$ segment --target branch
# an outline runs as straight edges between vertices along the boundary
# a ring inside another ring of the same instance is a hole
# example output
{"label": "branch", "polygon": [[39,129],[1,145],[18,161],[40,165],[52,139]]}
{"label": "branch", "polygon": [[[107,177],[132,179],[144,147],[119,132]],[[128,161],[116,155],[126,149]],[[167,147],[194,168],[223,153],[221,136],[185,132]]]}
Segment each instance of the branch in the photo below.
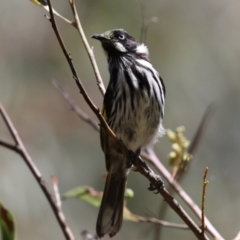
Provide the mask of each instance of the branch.
{"label": "branch", "polygon": [[147,39],[147,35],[149,26],[151,23],[155,23],[158,22],[158,18],[156,17],[146,18],[146,14],[145,13],[146,7],[145,0],[141,0],[141,12],[142,24],[141,29],[140,42],[142,43],[146,43]]}
{"label": "branch", "polygon": [[[161,174],[167,181],[168,183],[175,191],[197,216],[200,220],[201,218],[201,210],[196,204],[190,197],[182,188],[178,183],[178,182],[174,180],[169,172],[161,162],[153,151],[152,149],[148,149],[140,155],[154,165]],[[205,216],[205,224],[208,232],[214,237],[219,240],[224,240],[224,238],[218,232],[207,218]]]}
{"label": "branch", "polygon": [[216,102],[212,102],[207,108],[205,111],[198,128],[189,147],[188,152],[193,155],[195,152],[204,134],[210,120],[210,119],[215,111],[217,107],[217,106]]}
{"label": "branch", "polygon": [[61,198],[59,192],[58,184],[58,180],[56,176],[54,175],[52,175],[51,178],[53,186],[54,193],[56,201],[56,205],[57,205],[60,210],[62,205],[61,201]]}
{"label": "branch", "polygon": [[75,0],[69,0],[70,5],[75,19],[76,26],[81,38],[88,55],[94,72],[96,77],[98,87],[103,96],[104,96],[105,92],[105,88],[99,71],[94,55],[92,47],[91,49],[87,40],[81,24],[78,14],[76,9]]}
{"label": "branch", "polygon": [[186,225],[175,223],[168,222],[166,221],[160,220],[156,218],[151,217],[147,218],[137,215],[134,214],[136,218],[137,218],[139,222],[145,222],[152,223],[166,227],[180,229],[185,230],[189,230],[189,227]]}
{"label": "branch", "polygon": [[205,205],[206,189],[208,183],[209,183],[206,178],[208,173],[208,167],[206,167],[204,174],[203,180],[203,184],[202,199],[202,214],[201,219],[202,217],[201,222],[202,234],[204,234],[205,228]]}
{"label": "branch", "polygon": [[71,97],[68,92],[65,91],[57,81],[53,80],[52,83],[53,85],[60,93],[65,99],[68,103],[73,111],[77,114],[80,119],[92,126],[94,130],[99,131],[99,126],[97,122],[88,116],[85,112],[81,110],[77,104]]}
{"label": "branch", "polygon": [[63,213],[58,207],[50,191],[46,182],[43,178],[40,172],[34,163],[27,151],[14,126],[5,110],[1,104],[0,105],[0,114],[2,117],[14,141],[14,145],[12,145],[3,141],[0,141],[0,145],[14,151],[20,155],[23,159],[31,171],[42,190],[50,205],[59,224],[66,239],[69,240],[73,240],[75,239],[72,233],[65,220],[64,214]]}

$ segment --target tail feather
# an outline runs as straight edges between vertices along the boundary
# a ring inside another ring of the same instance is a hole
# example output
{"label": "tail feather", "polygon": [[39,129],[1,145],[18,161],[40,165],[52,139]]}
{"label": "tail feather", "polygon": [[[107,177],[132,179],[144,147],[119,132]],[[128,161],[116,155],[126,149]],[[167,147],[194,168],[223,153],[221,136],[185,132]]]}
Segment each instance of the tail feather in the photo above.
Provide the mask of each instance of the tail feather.
{"label": "tail feather", "polygon": [[96,225],[97,234],[100,238],[107,234],[111,237],[112,237],[117,233],[120,231],[122,224],[123,216],[124,196],[126,181],[126,177],[121,177],[111,173],[108,173],[105,186],[104,192],[100,209],[97,221],[97,227]]}

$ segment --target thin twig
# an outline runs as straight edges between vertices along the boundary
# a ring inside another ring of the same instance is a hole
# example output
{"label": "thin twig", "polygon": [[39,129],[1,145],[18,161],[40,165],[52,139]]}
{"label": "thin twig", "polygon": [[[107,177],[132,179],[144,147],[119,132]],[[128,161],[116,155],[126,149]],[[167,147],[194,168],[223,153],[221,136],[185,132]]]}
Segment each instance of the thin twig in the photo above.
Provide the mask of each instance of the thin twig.
{"label": "thin twig", "polygon": [[90,47],[84,32],[76,9],[75,0],[69,0],[70,5],[74,16],[78,32],[79,32],[81,38],[92,65],[92,67],[96,77],[98,87],[103,96],[104,96],[105,92],[105,88],[99,71],[94,55],[93,48]]}
{"label": "thin twig", "polygon": [[41,188],[49,203],[60,226],[64,235],[67,240],[74,240],[74,236],[71,231],[66,222],[65,219],[63,212],[59,210],[59,209],[50,191],[46,182],[43,178],[40,172],[36,166],[32,159],[28,153],[20,137],[19,136],[17,131],[12,122],[2,105],[0,103],[0,113],[12,137],[14,141],[14,145],[11,146],[9,143],[5,143],[2,141],[0,141],[0,145],[10,149],[14,151],[20,155],[23,159],[29,168]]}
{"label": "thin twig", "polygon": [[52,83],[53,85],[60,93],[65,99],[71,107],[72,110],[77,114],[80,119],[92,126],[94,130],[99,131],[99,126],[97,122],[89,116],[83,111],[79,107],[76,102],[72,99],[68,92],[64,91],[66,90],[62,88],[62,87],[57,81],[53,80]]}
{"label": "thin twig", "polygon": [[56,205],[57,205],[60,210],[62,205],[61,201],[61,198],[59,192],[58,184],[58,180],[56,176],[54,175],[52,175],[51,178],[53,186],[54,193],[56,201]]}
{"label": "thin twig", "polygon": [[206,190],[207,184],[209,183],[206,178],[208,173],[208,167],[206,167],[203,178],[203,183],[202,198],[202,209],[201,224],[202,233],[203,235],[206,227],[205,224],[205,206]]}
{"label": "thin twig", "polygon": [[146,12],[145,4],[145,0],[141,0],[141,19],[142,17],[141,22],[142,20],[141,30],[140,41],[141,43],[145,43],[145,42],[146,38],[145,40],[146,30],[145,32],[146,27],[146,23],[145,10]]}
{"label": "thin twig", "polygon": [[173,223],[166,221],[160,220],[156,218],[152,217],[147,218],[137,215],[134,214],[140,223],[141,222],[145,222],[152,223],[166,227],[174,228],[179,229],[185,230],[189,230],[189,227],[188,226],[183,224]]}
{"label": "thin twig", "polygon": [[146,18],[146,7],[145,0],[141,0],[141,14],[142,22],[141,29],[140,42],[142,43],[146,43],[147,39],[149,25],[152,23],[156,23],[158,20],[158,18],[156,17]]}
{"label": "thin twig", "polygon": [[207,108],[205,111],[198,128],[188,149],[188,152],[193,155],[197,149],[202,138],[204,134],[210,120],[210,119],[213,115],[213,114],[217,108],[217,104],[216,102],[212,102]]}

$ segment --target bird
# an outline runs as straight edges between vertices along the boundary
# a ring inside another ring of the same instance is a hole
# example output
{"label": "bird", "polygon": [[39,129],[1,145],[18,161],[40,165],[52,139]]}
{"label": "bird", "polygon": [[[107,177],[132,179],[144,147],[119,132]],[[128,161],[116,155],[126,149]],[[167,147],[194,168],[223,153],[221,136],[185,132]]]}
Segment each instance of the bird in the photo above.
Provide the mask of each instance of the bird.
{"label": "bird", "polygon": [[150,62],[148,49],[145,44],[140,43],[123,29],[113,29],[100,34],[93,34],[92,38],[100,41],[103,49],[107,58],[110,79],[104,96],[103,105],[101,113],[111,129],[113,130],[116,135],[125,145],[131,154],[125,155],[114,145],[113,141],[103,127],[100,128],[100,139],[102,149],[105,155],[105,159],[107,174],[102,200],[96,224],[96,233],[100,239],[106,235],[112,237],[120,231],[123,219],[124,195],[128,174],[131,168],[132,157],[140,155],[141,149],[148,147],[152,147],[159,137],[164,134],[164,128],[162,122],[164,113],[165,97],[165,86],[163,80]]}

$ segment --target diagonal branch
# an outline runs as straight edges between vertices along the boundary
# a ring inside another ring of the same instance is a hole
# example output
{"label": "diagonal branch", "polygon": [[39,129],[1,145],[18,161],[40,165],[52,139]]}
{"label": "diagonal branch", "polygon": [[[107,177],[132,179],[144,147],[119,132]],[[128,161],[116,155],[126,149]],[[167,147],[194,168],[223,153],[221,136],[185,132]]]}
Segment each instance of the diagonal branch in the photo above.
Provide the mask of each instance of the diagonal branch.
{"label": "diagonal branch", "polygon": [[52,83],[53,85],[60,93],[65,99],[68,103],[73,111],[77,114],[80,119],[92,126],[94,130],[99,131],[99,126],[97,122],[91,118],[81,109],[80,108],[77,104],[71,97],[68,92],[65,91],[62,87],[57,81],[53,80]]}
{"label": "diagonal branch", "polygon": [[185,230],[189,230],[188,226],[182,224],[174,223],[162,220],[156,219],[158,218],[152,218],[154,217],[147,218],[139,216],[136,217],[138,217],[138,221],[141,222],[145,222],[152,223],[158,225],[160,225],[166,227],[178,229]]}
{"label": "diagonal branch", "polygon": [[[198,217],[200,220],[201,218],[201,210],[197,205],[190,197],[182,188],[178,182],[172,178],[171,174],[169,172],[161,162],[156,155],[152,149],[147,149],[146,151],[142,153],[142,157],[146,159],[156,167],[157,169],[163,176],[166,179],[168,183],[182,199]],[[205,224],[208,232],[215,238],[219,240],[224,240],[224,239],[220,234],[214,227],[209,220],[205,217]]]}
{"label": "diagonal branch", "polygon": [[3,141],[0,141],[0,145],[16,152],[21,156],[31,171],[42,190],[50,205],[59,224],[66,239],[69,240],[74,240],[74,236],[67,224],[63,213],[59,207],[58,207],[50,190],[46,182],[43,178],[40,172],[30,156],[27,151],[18,133],[5,110],[1,104],[0,105],[0,114],[2,117],[16,145],[12,145]]}
{"label": "diagonal branch", "polygon": [[94,71],[99,89],[103,96],[104,96],[105,92],[105,88],[99,71],[94,55],[93,50],[94,49],[90,47],[85,35],[76,9],[75,0],[69,0],[70,5],[75,19],[76,26],[81,38],[92,65],[93,71]]}
{"label": "diagonal branch", "polygon": [[195,152],[204,134],[210,120],[210,119],[215,111],[217,106],[216,103],[217,102],[212,102],[207,108],[202,118],[198,128],[189,147],[188,152],[193,155]]}
{"label": "diagonal branch", "polygon": [[[197,216],[200,220],[201,218],[201,211],[200,209],[194,202],[190,197],[181,187],[178,183],[177,181],[173,180],[171,175],[161,162],[153,152],[152,153],[148,151],[149,152],[144,152],[140,155],[154,165],[161,174],[175,191],[190,208]],[[64,89],[60,89],[62,90],[62,92],[60,91],[65,99],[69,103],[71,107],[80,118],[91,126],[95,129],[95,126],[92,126],[92,125],[88,120],[86,121],[85,118],[87,119],[91,118],[84,112],[83,112],[75,102],[69,101],[64,96],[64,95],[68,94]],[[205,230],[207,231],[214,237],[220,240],[223,240],[223,238],[217,231],[208,219],[205,216],[207,223],[205,223],[207,229]],[[80,112],[76,111],[75,105],[76,106],[78,107],[76,108],[81,110],[80,111]]]}

